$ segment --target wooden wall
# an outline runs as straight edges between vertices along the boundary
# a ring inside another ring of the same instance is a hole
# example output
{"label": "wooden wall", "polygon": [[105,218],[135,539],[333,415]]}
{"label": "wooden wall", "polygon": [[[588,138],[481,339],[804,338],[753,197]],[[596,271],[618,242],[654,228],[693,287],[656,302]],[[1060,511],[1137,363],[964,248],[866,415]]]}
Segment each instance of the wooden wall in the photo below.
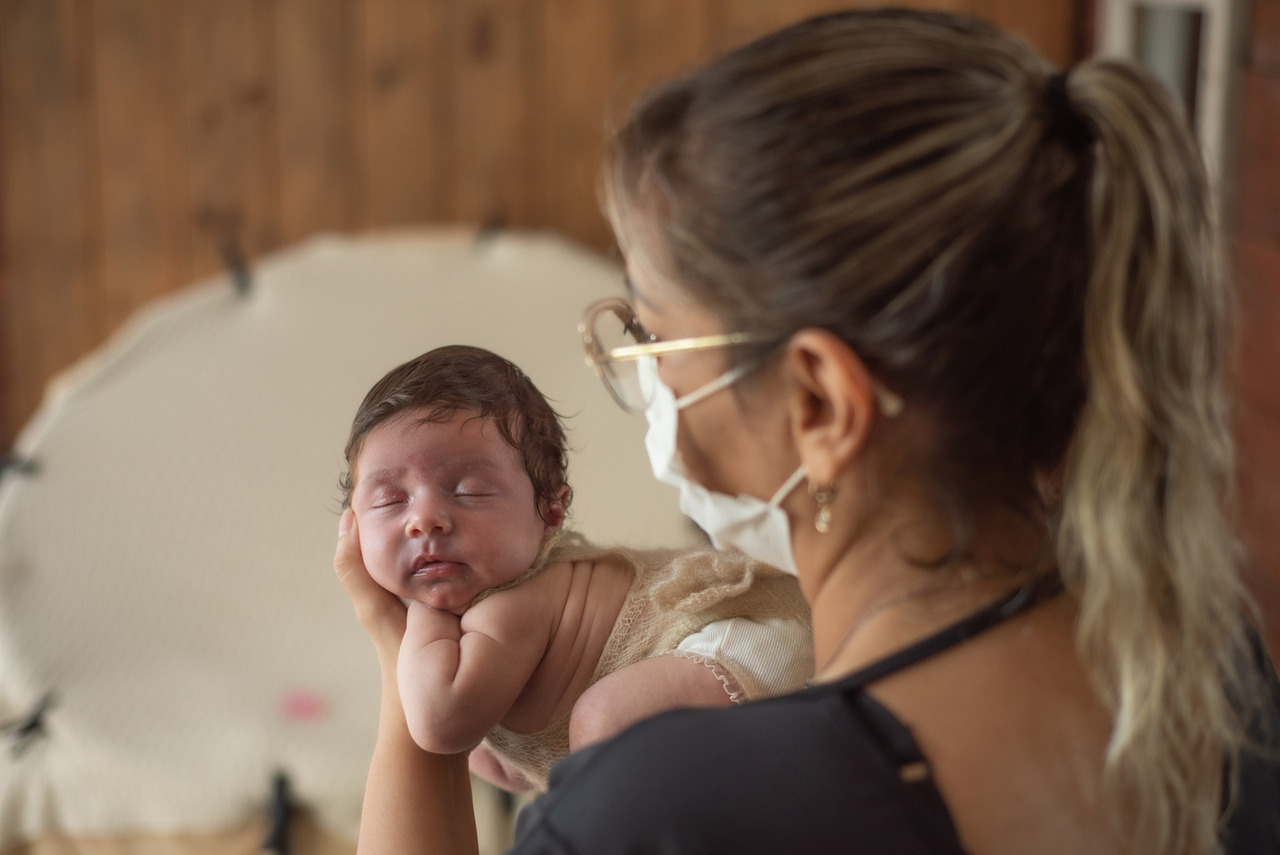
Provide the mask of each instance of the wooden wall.
{"label": "wooden wall", "polygon": [[[232,241],[249,257],[326,230],[358,230],[403,223],[464,222],[552,229],[601,250],[610,242],[593,193],[607,111],[617,114],[639,87],[700,57],[807,14],[856,4],[826,0],[133,0],[2,0],[0,15],[0,451],[35,409],[49,377],[101,342],[141,303],[221,268],[220,247]],[[919,5],[968,10],[1024,33],[1060,63],[1074,56],[1081,0],[947,0]]]}
{"label": "wooden wall", "polygon": [[1233,209],[1234,255],[1240,304],[1237,438],[1240,457],[1240,489],[1245,542],[1250,551],[1253,587],[1270,619],[1268,629],[1272,657],[1280,664],[1280,0],[1252,0],[1242,87],[1240,138],[1235,167],[1237,178]]}

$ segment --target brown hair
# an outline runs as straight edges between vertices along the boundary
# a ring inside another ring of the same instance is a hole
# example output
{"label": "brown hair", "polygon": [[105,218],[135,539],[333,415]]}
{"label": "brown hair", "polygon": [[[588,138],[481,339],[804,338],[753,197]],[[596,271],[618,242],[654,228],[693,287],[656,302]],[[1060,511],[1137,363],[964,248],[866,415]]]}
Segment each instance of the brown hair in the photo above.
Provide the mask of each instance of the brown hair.
{"label": "brown hair", "polygon": [[[760,39],[646,95],[614,137],[603,185],[608,212],[627,258],[719,314],[728,330],[757,332],[775,343],[808,326],[839,334],[887,387],[930,418],[932,445],[917,462],[956,516],[958,539],[973,514],[992,503],[1010,504],[1043,521],[1067,589],[1081,602],[1078,649],[1116,719],[1107,760],[1107,782],[1125,795],[1126,828],[1152,852],[1205,853],[1215,850],[1223,758],[1240,747],[1244,727],[1231,702],[1247,682],[1246,632],[1230,510],[1232,455],[1224,381],[1226,299],[1202,163],[1178,108],[1154,78],[1127,64],[1095,59],[1063,76],[1031,48],[991,26],[956,14],[857,10],[811,19]],[[1064,485],[1060,506],[1044,507],[1046,481]]]}
{"label": "brown hair", "polygon": [[[350,503],[355,462],[365,438],[375,427],[406,411],[426,408],[425,422],[447,421],[458,411],[474,411],[476,418],[492,419],[505,441],[520,453],[525,470],[534,487],[536,510],[545,523],[544,508],[558,500],[558,493],[567,483],[567,459],[565,434],[559,416],[524,372],[510,361],[479,347],[456,345],[434,349],[393,369],[374,385],[366,395],[355,416],[345,450],[347,470],[340,478],[344,509]],[[564,501],[566,510],[571,496]]]}

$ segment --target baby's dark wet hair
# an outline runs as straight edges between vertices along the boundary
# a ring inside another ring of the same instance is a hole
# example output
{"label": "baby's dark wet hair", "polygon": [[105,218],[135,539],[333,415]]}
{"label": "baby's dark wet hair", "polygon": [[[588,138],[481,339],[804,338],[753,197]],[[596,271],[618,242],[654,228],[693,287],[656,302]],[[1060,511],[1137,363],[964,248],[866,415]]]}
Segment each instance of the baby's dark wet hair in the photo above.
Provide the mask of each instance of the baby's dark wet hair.
{"label": "baby's dark wet hair", "polygon": [[526,374],[509,360],[482,348],[460,345],[436,348],[391,370],[369,390],[357,411],[345,449],[346,471],[339,480],[344,508],[349,507],[354,481],[354,465],[366,437],[375,427],[409,410],[425,409],[424,421],[445,422],[459,411],[473,411],[477,417],[492,419],[505,441],[519,453],[534,489],[536,510],[545,523],[545,509],[558,500],[558,493],[567,483],[567,461],[565,433],[560,418]]}

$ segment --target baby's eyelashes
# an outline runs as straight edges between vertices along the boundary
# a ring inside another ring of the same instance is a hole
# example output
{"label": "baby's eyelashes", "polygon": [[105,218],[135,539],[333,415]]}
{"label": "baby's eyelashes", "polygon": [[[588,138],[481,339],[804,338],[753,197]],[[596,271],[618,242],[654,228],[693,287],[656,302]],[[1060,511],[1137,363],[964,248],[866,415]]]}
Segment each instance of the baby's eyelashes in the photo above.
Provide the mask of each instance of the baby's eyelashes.
{"label": "baby's eyelashes", "polygon": [[492,498],[501,495],[501,491],[494,484],[470,480],[411,488],[388,486],[380,486],[353,500],[353,506],[371,511],[390,509],[414,502],[419,499],[434,502],[440,499],[473,501]]}
{"label": "baby's eyelashes", "polygon": [[369,504],[370,509],[379,509],[396,506],[407,501],[407,497],[404,493],[396,491],[380,491],[370,497]]}

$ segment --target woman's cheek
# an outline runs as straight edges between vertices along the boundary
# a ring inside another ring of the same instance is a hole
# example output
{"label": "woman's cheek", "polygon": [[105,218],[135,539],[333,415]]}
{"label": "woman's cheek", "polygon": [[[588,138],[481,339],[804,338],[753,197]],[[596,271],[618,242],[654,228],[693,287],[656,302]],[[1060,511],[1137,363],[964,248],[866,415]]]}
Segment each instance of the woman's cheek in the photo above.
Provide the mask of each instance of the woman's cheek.
{"label": "woman's cheek", "polygon": [[703,452],[704,445],[697,434],[698,424],[689,425],[683,418],[677,430],[677,452],[687,471],[688,475],[700,484],[706,485],[710,471],[709,462]]}

